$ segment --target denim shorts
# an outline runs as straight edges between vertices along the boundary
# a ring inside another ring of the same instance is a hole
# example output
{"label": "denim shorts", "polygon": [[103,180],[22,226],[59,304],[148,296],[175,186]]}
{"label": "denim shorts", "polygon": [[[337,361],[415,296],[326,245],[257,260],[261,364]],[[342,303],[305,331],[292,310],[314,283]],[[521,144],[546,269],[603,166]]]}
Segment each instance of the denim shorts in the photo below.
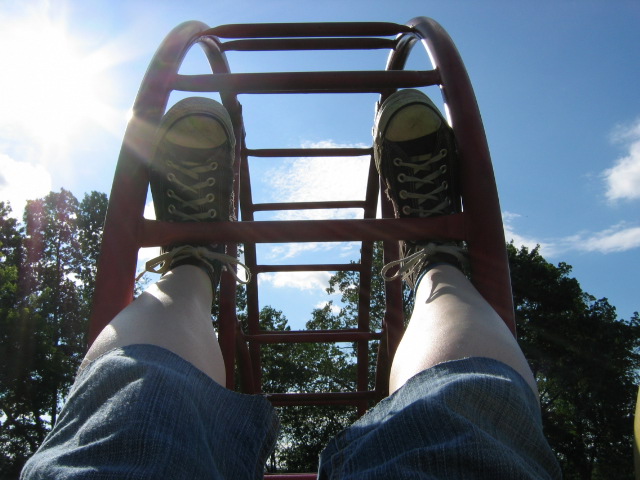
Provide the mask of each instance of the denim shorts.
{"label": "denim shorts", "polygon": [[[219,385],[189,363],[167,350],[149,345],[135,345],[113,350],[96,359],[79,374],[53,430],[23,469],[21,479],[260,479],[277,438],[278,420],[274,410],[263,396],[237,394]],[[453,479],[470,478],[507,479],[560,478],[559,467],[542,433],[540,410],[532,390],[515,371],[500,362],[484,358],[471,358],[440,364],[419,374],[330,442],[320,458],[319,479]]]}

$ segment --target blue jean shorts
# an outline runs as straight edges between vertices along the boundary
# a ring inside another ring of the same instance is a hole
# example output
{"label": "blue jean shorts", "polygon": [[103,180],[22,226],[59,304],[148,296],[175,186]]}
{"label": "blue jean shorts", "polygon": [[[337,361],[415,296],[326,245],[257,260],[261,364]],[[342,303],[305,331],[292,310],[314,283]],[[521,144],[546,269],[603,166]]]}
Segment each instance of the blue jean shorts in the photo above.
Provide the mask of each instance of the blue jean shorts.
{"label": "blue jean shorts", "polygon": [[[235,393],[219,385],[189,363],[167,350],[149,345],[134,345],[113,350],[96,359],[79,374],[54,428],[22,471],[21,479],[261,479],[267,459],[275,446],[279,425],[275,411],[264,397]],[[542,433],[540,411],[534,394],[522,378],[508,366],[487,358],[470,358],[445,363],[423,371],[330,442],[320,458],[319,473],[320,479],[516,479],[560,478],[559,467]]]}

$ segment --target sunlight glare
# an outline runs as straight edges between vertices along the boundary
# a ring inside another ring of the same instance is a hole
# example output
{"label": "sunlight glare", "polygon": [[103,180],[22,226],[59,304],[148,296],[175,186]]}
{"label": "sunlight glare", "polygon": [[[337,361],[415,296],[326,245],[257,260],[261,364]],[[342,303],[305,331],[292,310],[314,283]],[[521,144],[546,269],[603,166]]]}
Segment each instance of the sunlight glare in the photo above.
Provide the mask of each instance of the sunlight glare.
{"label": "sunlight glare", "polygon": [[0,78],[0,94],[3,98],[3,111],[0,115],[0,129],[26,133],[43,147],[53,147],[65,149],[89,122],[95,122],[101,125],[112,116],[105,95],[108,88],[108,80],[105,71],[116,62],[108,57],[105,49],[87,53],[81,50],[79,40],[70,36],[64,23],[56,23],[43,14],[33,15],[23,21],[6,25],[0,33],[0,59],[9,67]]}

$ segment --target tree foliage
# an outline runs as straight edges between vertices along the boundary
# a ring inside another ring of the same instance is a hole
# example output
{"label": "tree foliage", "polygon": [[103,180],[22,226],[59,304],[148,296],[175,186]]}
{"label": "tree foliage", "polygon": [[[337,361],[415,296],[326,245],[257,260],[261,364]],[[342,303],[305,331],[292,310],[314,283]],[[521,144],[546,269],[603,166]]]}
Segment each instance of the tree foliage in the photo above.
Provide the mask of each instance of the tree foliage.
{"label": "tree foliage", "polygon": [[[23,224],[12,218],[10,206],[0,201],[0,478],[16,478],[24,461],[34,452],[52,425],[86,347],[85,335],[107,202],[106,195],[96,192],[85,195],[81,203],[66,189],[27,203]],[[508,245],[519,340],[540,386],[542,414],[546,435],[562,466],[566,479],[632,478],[632,425],[639,363],[640,319],[637,313],[629,319],[621,320],[606,299],[596,299],[583,291],[566,263],[552,265],[538,251]],[[263,391],[267,393],[356,391],[355,346],[351,344],[264,344],[262,348]],[[315,471],[319,453],[331,437],[350,424],[357,415],[351,407],[334,406],[304,407],[278,407],[283,431],[268,468],[280,471]],[[323,330],[348,328],[356,326],[360,283],[358,272],[337,272],[330,280],[326,293],[340,295],[339,308],[331,302],[312,311],[306,328]],[[384,312],[384,283],[378,273],[383,262],[381,245],[375,244],[371,301],[371,330],[380,330]],[[260,328],[267,330],[290,330],[286,316],[267,305],[260,313]],[[378,342],[371,342],[369,352],[369,387],[373,387]],[[237,302],[239,319],[246,321],[246,293],[240,287]],[[403,290],[407,319],[412,306],[410,291]]]}
{"label": "tree foliage", "polygon": [[2,362],[0,389],[1,408],[0,423],[0,473],[5,478],[15,478],[25,460],[34,452],[54,423],[63,400],[72,383],[77,368],[86,349],[86,330],[95,274],[95,267],[107,202],[106,195],[95,192],[87,195],[80,204],[71,192],[64,190],[52,192],[43,198],[27,202],[22,226],[11,217],[9,205],[0,202],[0,358]]}
{"label": "tree foliage", "polygon": [[632,463],[633,417],[637,387],[636,372],[639,366],[638,348],[640,344],[640,320],[636,312],[629,320],[618,320],[614,307],[605,299],[597,300],[583,291],[575,278],[570,277],[571,267],[563,262],[555,266],[546,261],[537,249],[517,248],[509,244],[508,249],[520,344],[531,365],[539,385],[545,431],[552,448],[557,453],[566,479],[586,479],[633,478]]}

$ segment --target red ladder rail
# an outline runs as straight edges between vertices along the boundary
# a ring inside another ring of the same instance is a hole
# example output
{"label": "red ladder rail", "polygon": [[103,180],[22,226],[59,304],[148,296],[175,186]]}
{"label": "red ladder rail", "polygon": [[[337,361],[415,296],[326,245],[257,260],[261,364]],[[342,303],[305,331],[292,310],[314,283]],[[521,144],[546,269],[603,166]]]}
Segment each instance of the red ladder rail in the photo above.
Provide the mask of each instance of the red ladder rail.
{"label": "red ladder rail", "polygon": [[[267,394],[276,405],[339,404],[356,405],[360,413],[387,393],[388,369],[403,330],[402,294],[400,280],[386,284],[386,312],[381,332],[371,331],[369,311],[373,241],[385,240],[385,260],[390,261],[399,257],[398,240],[442,239],[465,240],[469,247],[473,283],[515,334],[511,288],[500,208],[490,156],[475,95],[460,56],[447,33],[433,19],[418,17],[403,25],[377,22],[355,23],[223,25],[212,29],[200,22],[188,22],[175,28],[159,47],[142,82],[120,152],[108,208],[90,327],[90,342],[112,318],[132,301],[138,248],[180,242],[224,242],[233,256],[239,243],[244,244],[245,262],[254,273],[297,271],[359,271],[360,277],[359,318],[357,328],[339,331],[264,332],[259,327],[258,281],[253,281],[247,286],[248,331],[241,330],[235,311],[235,284],[230,275],[223,275],[220,298],[220,341],[227,368],[228,386],[233,389],[234,363],[239,362],[246,392],[261,392],[260,345],[276,342],[354,342],[357,346],[357,375],[355,392],[324,392],[301,394]],[[447,104],[460,150],[460,167],[463,213],[428,219],[395,219],[389,201],[382,195],[382,218],[376,218],[379,179],[372,160],[372,149],[248,149],[238,94],[311,93],[380,93],[382,100],[396,89],[440,85]],[[237,141],[234,193],[242,218],[240,222],[208,224],[187,223],[177,224],[146,220],[143,215],[149,180],[148,166],[152,151],[151,138],[166,108],[171,91],[218,92],[232,118]],[[288,203],[254,203],[252,196],[249,157],[370,156],[365,200]],[[322,50],[390,49],[386,69],[376,71],[231,73],[225,51]],[[288,265],[265,265],[259,262],[255,245],[264,243],[361,241],[361,264]],[[266,211],[329,208],[360,208],[364,218],[352,220],[256,221],[253,214]],[[197,42],[203,47],[213,73],[208,75],[181,75],[177,72],[188,50]],[[428,51],[436,68],[416,71],[403,70],[411,50],[420,42]],[[368,342],[380,339],[381,345],[374,391],[368,389]]]}

